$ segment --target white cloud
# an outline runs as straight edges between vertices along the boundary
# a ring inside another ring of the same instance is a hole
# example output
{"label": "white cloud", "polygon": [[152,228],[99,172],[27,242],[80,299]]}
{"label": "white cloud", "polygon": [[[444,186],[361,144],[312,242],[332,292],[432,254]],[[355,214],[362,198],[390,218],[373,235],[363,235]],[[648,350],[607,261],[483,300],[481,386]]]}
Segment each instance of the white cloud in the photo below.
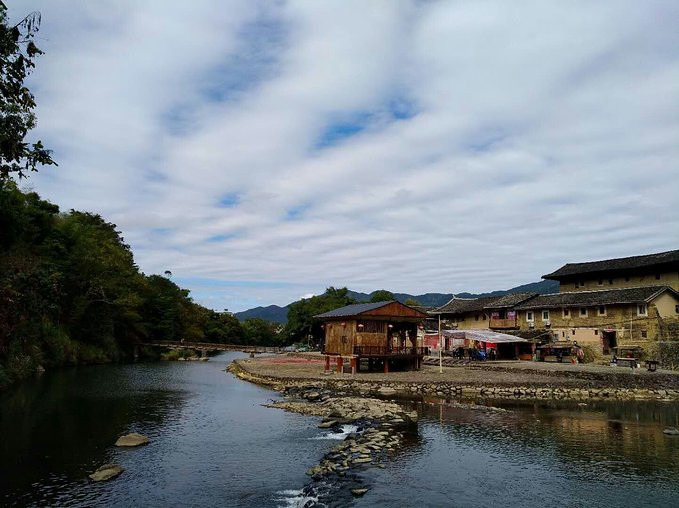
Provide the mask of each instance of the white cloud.
{"label": "white cloud", "polygon": [[[14,18],[35,7],[44,13],[39,45],[45,51],[30,82],[38,101],[39,136],[53,149],[60,168],[43,170],[30,181],[37,191],[65,207],[97,211],[120,226],[144,272],[170,270],[209,306],[237,310],[256,304],[285,304],[304,293],[320,293],[327,284],[365,291],[381,288],[413,293],[492,290],[529,282],[567,262],[678,248],[679,213],[673,205],[679,192],[679,35],[674,26],[679,10],[675,2],[452,2],[146,2],[90,3],[47,0],[9,6]],[[318,143],[328,131],[336,134],[327,146]],[[219,201],[234,194],[239,198],[225,207]],[[197,283],[198,279],[219,280],[219,285]]]}

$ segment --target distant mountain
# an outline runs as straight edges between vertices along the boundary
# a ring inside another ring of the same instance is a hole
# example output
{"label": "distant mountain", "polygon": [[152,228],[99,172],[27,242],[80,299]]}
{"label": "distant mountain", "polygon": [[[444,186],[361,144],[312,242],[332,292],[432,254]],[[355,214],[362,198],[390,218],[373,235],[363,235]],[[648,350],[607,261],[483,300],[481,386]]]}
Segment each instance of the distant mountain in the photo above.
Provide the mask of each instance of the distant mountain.
{"label": "distant mountain", "polygon": [[[454,295],[460,298],[472,298],[502,296],[506,294],[524,292],[532,292],[542,294],[559,292],[559,281],[545,280],[519,286],[509,289],[477,294],[467,293],[458,293]],[[259,318],[278,323],[286,323],[288,308],[275,305],[264,307],[258,307],[241,312],[233,313],[235,317],[242,321],[251,318]],[[413,295],[402,293],[394,293],[394,297],[399,301],[404,302],[409,299],[414,299],[420,304],[429,307],[435,307],[443,305],[452,298],[454,294],[440,293],[427,293],[419,295]],[[369,301],[373,293],[368,294],[349,290],[348,295],[360,302],[365,302]]]}
{"label": "distant mountain", "polygon": [[287,321],[288,308],[274,305],[264,307],[260,306],[240,312],[233,313],[238,320],[243,321],[252,318],[260,318],[268,321],[285,324]]}

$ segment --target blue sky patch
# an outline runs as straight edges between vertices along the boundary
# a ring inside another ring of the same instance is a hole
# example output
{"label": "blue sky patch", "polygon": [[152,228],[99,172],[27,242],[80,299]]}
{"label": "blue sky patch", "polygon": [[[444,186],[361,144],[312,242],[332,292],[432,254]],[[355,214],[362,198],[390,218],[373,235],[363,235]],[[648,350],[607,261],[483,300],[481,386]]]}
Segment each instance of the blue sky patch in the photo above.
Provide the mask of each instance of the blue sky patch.
{"label": "blue sky patch", "polygon": [[207,241],[211,243],[219,243],[227,241],[231,239],[235,238],[236,234],[230,233],[232,234],[221,234],[212,236],[208,238],[207,237]]}
{"label": "blue sky patch", "polygon": [[230,208],[235,206],[240,203],[240,195],[236,193],[228,193],[223,195],[219,200],[218,205],[221,208]]}
{"label": "blue sky patch", "polygon": [[290,221],[298,220],[302,218],[306,211],[310,208],[310,204],[304,204],[288,209],[286,215],[285,220]]}

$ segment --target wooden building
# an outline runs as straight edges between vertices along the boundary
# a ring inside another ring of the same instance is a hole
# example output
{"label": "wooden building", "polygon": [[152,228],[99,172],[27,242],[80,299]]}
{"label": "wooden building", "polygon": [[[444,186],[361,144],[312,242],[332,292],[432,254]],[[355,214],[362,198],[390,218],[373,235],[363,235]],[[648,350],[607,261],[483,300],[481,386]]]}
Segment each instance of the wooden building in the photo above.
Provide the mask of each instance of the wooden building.
{"label": "wooden building", "polygon": [[360,370],[361,361],[365,360],[369,369],[379,366],[387,373],[390,367],[409,367],[419,368],[425,349],[418,342],[418,329],[421,322],[429,316],[425,313],[396,301],[381,302],[350,305],[315,316],[324,323],[325,335],[324,353],[326,357],[326,370],[330,369],[330,356],[335,357],[338,372],[342,372],[345,359],[351,362],[352,372]]}

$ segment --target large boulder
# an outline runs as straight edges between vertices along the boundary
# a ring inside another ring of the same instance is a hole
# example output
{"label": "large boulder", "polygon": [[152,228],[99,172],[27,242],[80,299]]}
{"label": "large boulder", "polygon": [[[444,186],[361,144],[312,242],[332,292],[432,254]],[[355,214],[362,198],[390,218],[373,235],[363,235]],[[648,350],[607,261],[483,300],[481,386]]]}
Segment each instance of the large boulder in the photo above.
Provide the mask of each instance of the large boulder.
{"label": "large boulder", "polygon": [[94,481],[106,481],[116,477],[123,472],[123,468],[116,464],[107,464],[100,467],[93,473],[89,475],[89,478]]}
{"label": "large boulder", "polygon": [[136,433],[131,433],[124,436],[122,436],[116,441],[115,446],[122,447],[134,447],[144,445],[150,442],[149,438],[140,434]]}

